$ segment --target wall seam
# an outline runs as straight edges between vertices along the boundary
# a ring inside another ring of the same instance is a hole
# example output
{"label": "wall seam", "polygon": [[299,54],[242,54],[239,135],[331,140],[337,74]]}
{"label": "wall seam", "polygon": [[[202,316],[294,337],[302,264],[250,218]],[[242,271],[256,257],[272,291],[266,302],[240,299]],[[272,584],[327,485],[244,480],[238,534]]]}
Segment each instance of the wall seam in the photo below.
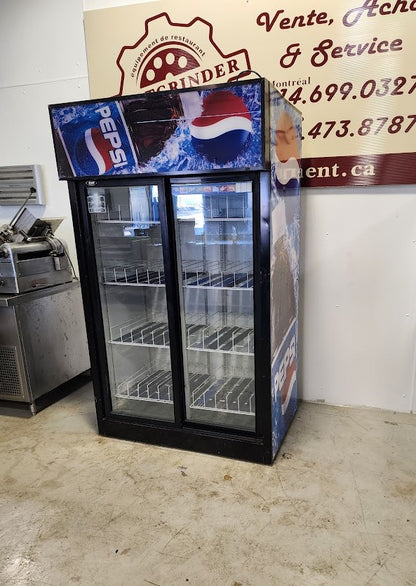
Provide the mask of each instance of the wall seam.
{"label": "wall seam", "polygon": [[0,85],[0,89],[10,89],[22,87],[41,85],[50,84],[58,82],[74,81],[75,80],[88,79],[88,74],[83,75],[75,76],[59,78],[55,78],[46,80],[41,80],[16,84],[4,85]]}

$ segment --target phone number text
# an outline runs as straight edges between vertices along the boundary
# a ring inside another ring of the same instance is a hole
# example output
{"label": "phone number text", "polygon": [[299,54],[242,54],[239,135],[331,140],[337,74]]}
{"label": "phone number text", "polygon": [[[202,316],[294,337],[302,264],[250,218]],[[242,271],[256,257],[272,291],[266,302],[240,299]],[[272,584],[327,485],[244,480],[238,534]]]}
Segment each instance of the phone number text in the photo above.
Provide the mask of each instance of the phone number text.
{"label": "phone number text", "polygon": [[351,82],[347,81],[342,83],[331,83],[327,85],[316,85],[312,90],[303,86],[298,87],[294,90],[286,87],[279,87],[279,82],[274,82],[275,86],[282,95],[284,97],[293,104],[317,103],[321,101],[325,101],[329,102],[335,98],[340,98],[341,100],[362,98],[363,99],[374,97],[381,98],[387,96],[409,95],[416,92],[416,75],[412,75],[410,78],[399,76],[394,78],[386,77],[378,80],[370,79],[366,81],[358,87]]}
{"label": "phone number text", "polygon": [[332,120],[323,122],[317,122],[306,134],[313,139],[324,138],[328,137],[329,135],[341,138],[348,136],[352,137],[356,135],[363,137],[369,135],[374,136],[382,132],[386,132],[390,134],[397,134],[401,132],[407,133],[416,127],[416,114],[405,116],[400,115],[389,117],[364,118],[354,130],[352,127],[352,121],[347,119],[336,121]]}

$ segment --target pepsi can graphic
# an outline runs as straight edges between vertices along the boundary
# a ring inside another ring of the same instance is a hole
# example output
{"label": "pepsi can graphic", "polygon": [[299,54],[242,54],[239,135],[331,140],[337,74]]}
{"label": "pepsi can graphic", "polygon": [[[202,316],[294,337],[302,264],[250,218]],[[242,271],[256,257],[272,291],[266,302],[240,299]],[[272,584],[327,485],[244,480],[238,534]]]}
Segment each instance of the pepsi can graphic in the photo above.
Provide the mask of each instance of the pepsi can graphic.
{"label": "pepsi can graphic", "polygon": [[[65,177],[68,173],[68,164],[72,176],[79,177],[126,174],[136,173],[138,169],[137,158],[122,114],[118,102],[101,102],[75,105],[69,108],[56,109],[52,113],[54,129],[60,143],[58,162],[61,177]],[[62,160],[64,154],[66,160]]]}

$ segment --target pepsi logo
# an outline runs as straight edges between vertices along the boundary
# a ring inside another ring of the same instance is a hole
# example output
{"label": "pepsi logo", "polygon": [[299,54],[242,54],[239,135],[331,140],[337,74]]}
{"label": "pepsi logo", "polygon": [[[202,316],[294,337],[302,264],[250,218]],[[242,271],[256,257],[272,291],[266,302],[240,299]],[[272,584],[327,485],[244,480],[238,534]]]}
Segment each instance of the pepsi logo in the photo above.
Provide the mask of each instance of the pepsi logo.
{"label": "pepsi logo", "polygon": [[118,168],[127,165],[127,159],[126,154],[122,146],[122,141],[118,132],[116,123],[111,115],[111,110],[110,106],[105,106],[94,111],[101,116],[99,123],[99,127],[84,127],[83,131],[75,146],[75,152],[78,164],[86,175],[102,175],[114,168]]}
{"label": "pepsi logo", "polygon": [[294,360],[289,366],[286,371],[286,376],[283,385],[281,389],[281,404],[282,414],[285,413],[291,397],[292,393],[296,380],[296,364]]}
{"label": "pepsi logo", "polygon": [[278,371],[275,377],[275,387],[281,396],[281,404],[282,414],[284,414],[289,404],[296,380],[296,337],[294,334],[284,354]]}
{"label": "pepsi logo", "polygon": [[111,146],[104,138],[99,128],[90,128],[85,130],[83,135],[77,143],[76,150],[77,159],[80,166],[88,175],[102,175],[111,169],[113,163],[110,157],[110,152]]}
{"label": "pepsi logo", "polygon": [[252,123],[251,116],[243,100],[232,92],[227,90],[221,90],[210,93],[202,102],[202,114],[193,120],[190,127],[192,145],[199,154],[206,157],[209,161],[221,164],[231,161],[244,151],[252,133]]}

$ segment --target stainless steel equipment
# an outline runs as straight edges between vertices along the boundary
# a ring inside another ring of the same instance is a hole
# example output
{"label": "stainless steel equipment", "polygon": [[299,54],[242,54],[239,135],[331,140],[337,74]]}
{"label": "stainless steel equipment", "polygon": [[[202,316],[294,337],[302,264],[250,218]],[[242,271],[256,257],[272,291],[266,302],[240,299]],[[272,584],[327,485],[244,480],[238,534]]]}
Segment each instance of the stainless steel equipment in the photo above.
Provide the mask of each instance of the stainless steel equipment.
{"label": "stainless steel equipment", "polygon": [[0,227],[0,294],[15,294],[64,283],[72,281],[73,277],[69,258],[66,252],[65,244],[54,236],[54,231],[61,224],[62,219],[37,219],[25,208],[23,204],[10,223]]}
{"label": "stainless steel equipment", "polygon": [[73,281],[72,265],[63,242],[54,236],[54,232],[61,223],[61,219],[37,219],[24,207],[25,201],[10,223],[0,227],[0,411],[11,407],[15,409],[26,408],[33,414],[69,392],[63,388],[67,382],[89,369],[89,357],[79,281]]}
{"label": "stainless steel equipment", "polygon": [[62,243],[55,255],[53,246],[49,240],[44,240],[35,242],[13,243],[3,243],[0,247],[0,294],[15,294],[72,281],[72,272],[68,258]]}
{"label": "stainless steel equipment", "polygon": [[17,295],[0,295],[0,400],[26,403],[32,414],[39,410],[39,398],[50,392],[66,382],[89,369],[89,358],[79,281]]}

